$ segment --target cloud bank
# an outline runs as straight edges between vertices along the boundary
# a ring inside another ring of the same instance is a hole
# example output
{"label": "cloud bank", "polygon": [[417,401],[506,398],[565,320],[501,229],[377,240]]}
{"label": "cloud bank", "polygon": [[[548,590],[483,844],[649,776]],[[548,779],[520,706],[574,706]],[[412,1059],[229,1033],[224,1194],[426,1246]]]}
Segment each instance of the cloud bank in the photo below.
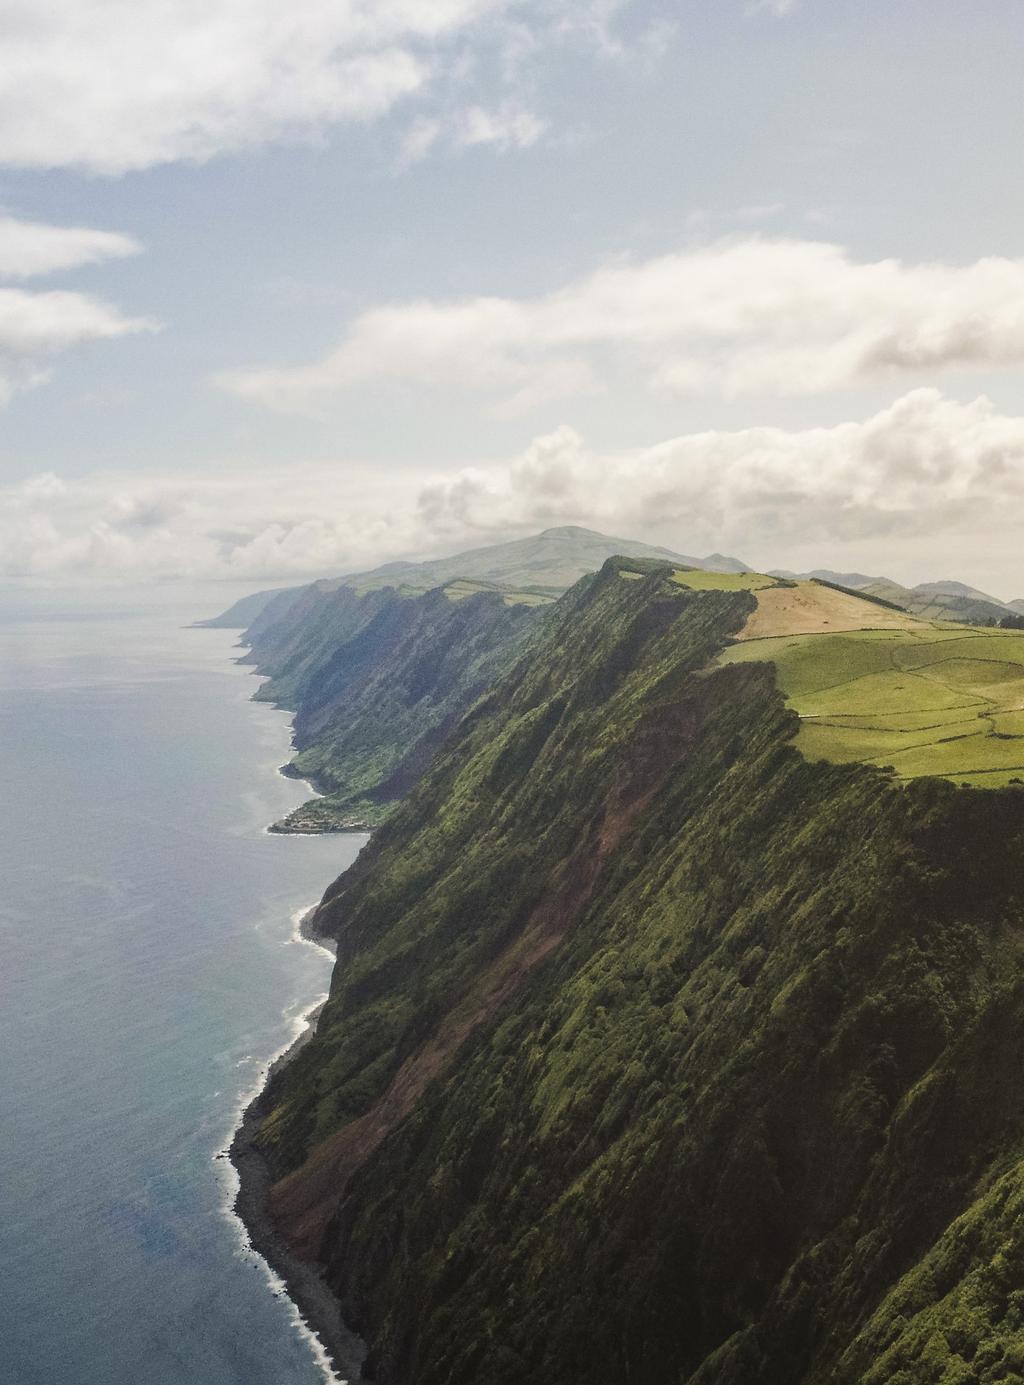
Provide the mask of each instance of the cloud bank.
{"label": "cloud bank", "polygon": [[356,467],[294,468],[283,485],[280,471],[236,468],[194,477],[101,476],[73,482],[46,475],[0,491],[0,574],[9,580],[231,578],[265,582],[358,570],[390,558],[445,552],[558,524],[578,523],[629,536],[649,537],[685,552],[732,549],[762,566],[845,565],[880,551],[887,569],[916,553],[932,576],[956,552],[960,575],[1000,586],[1008,596],[1024,593],[1024,573],[1019,573],[1019,515],[1024,493],[1024,418],[1000,414],[985,397],[963,404],[929,389],[911,392],[869,419],[800,432],[766,428],[689,434],[652,447],[614,454],[593,453],[568,425],[539,438],[511,462],[421,479],[386,477]]}
{"label": "cloud bank", "polygon": [[592,389],[607,377],[638,379],[654,390],[725,397],[815,394],[903,376],[1016,365],[1024,361],[1024,259],[985,258],[966,265],[855,260],[843,247],[820,241],[736,237],[640,262],[614,262],[543,297],[408,301],[374,307],[353,319],[337,347],[312,365],[245,368],[221,373],[216,383],[242,397],[281,410],[307,411],[346,391],[380,383],[475,391],[505,411]]}

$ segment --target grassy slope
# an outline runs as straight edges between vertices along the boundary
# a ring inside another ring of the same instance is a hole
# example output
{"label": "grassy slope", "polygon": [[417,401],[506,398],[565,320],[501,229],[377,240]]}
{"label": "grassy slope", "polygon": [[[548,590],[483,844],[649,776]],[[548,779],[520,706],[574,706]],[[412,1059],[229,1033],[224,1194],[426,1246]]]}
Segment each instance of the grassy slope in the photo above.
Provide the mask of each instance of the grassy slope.
{"label": "grassy slope", "polygon": [[1019,1294],[1024,1188],[1024,877],[1024,796],[1012,789],[978,795],[932,779],[899,787],[870,767],[809,762],[788,744],[796,725],[763,662],[701,670],[754,606],[749,592],[686,591],[662,569],[625,582],[608,570],[564,599],[542,638],[477,706],[425,778],[329,896],[318,917],[340,940],[340,962],[317,1038],[270,1087],[265,1142],[281,1176],[274,1201],[286,1230],[321,1255],[384,1385],[518,1385],[525,1379],[583,1385],[600,1379],[655,1385],[817,1385],[832,1382],[1020,1381],[1024,1349]]}
{"label": "grassy slope", "polygon": [[692,590],[753,591],[780,585],[779,579],[752,572],[736,573],[721,573],[700,569],[683,569],[674,571],[672,575],[673,581]]}
{"label": "grassy slope", "polygon": [[796,745],[811,759],[860,760],[893,767],[903,780],[934,774],[982,786],[1005,784],[1024,775],[1024,633],[922,624],[900,631],[877,630],[780,636],[737,643],[722,656],[723,663],[771,659],[790,706],[803,718]]}

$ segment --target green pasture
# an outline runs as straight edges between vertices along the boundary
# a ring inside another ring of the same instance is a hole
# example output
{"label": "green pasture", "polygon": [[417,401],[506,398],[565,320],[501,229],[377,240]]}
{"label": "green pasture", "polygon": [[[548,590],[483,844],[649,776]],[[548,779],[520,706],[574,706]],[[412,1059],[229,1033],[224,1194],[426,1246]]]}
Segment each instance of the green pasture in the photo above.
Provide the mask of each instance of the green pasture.
{"label": "green pasture", "polygon": [[920,629],[859,631],[782,636],[738,642],[722,653],[719,663],[771,660],[775,664],[779,686],[802,722],[795,744],[808,758],[844,762],[856,760],[893,768],[901,780],[933,775],[979,786],[999,786],[1024,776],[1024,633],[922,623]]}
{"label": "green pasture", "polygon": [[551,595],[525,590],[515,590],[481,579],[464,579],[458,578],[445,584],[445,594],[450,601],[457,601],[482,592],[499,592],[503,597],[505,605],[516,605],[537,606],[550,604],[555,598]]}
{"label": "green pasture", "polygon": [[675,583],[696,590],[713,590],[724,591],[757,590],[781,585],[777,578],[754,572],[731,572],[721,573],[698,569],[675,569],[672,574],[672,579]]}

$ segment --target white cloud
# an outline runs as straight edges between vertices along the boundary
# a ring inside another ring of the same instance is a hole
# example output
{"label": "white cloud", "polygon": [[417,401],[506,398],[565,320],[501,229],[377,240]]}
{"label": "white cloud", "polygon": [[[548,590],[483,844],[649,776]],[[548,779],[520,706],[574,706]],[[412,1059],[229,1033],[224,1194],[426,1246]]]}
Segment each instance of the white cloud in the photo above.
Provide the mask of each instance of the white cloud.
{"label": "white cloud", "polygon": [[508,105],[490,110],[476,104],[459,113],[454,132],[454,141],[459,147],[469,148],[482,145],[491,145],[503,150],[528,148],[538,141],[544,130],[544,122],[531,111]]}
{"label": "white cloud", "polygon": [[156,323],[149,319],[127,317],[116,308],[92,296],[74,292],[27,292],[20,289],[0,288],[0,405],[8,403],[15,390],[40,385],[47,377],[50,359],[74,347],[156,328]]}
{"label": "white cloud", "polygon": [[[337,123],[375,120],[444,76],[456,77],[466,57],[459,46],[472,36],[501,49],[526,27],[592,41],[601,28],[592,17],[615,9],[595,0],[574,4],[516,0],[307,0],[292,6],[269,0],[0,0],[0,164],[19,167],[75,167],[112,175],[176,160],[196,160],[276,142],[316,139]],[[530,143],[530,129],[523,116],[503,136],[488,135],[488,142]]]}
{"label": "white cloud", "polygon": [[[50,359],[74,347],[155,328],[157,324],[150,319],[128,317],[112,305],[96,297],[72,291],[33,291],[0,285],[0,406],[7,404],[15,390],[40,384],[48,378]],[[23,279],[133,255],[142,251],[138,242],[123,234],[84,227],[58,227],[0,215],[0,280]]]}
{"label": "white cloud", "polygon": [[1024,418],[1004,416],[984,397],[963,405],[931,389],[919,389],[867,420],[799,431],[762,427],[733,432],[713,431],[687,435],[641,450],[611,456],[591,453],[575,431],[565,426],[535,441],[515,463],[494,473],[471,469],[437,481],[422,491],[419,505],[432,530],[481,533],[514,523],[521,526],[578,522],[582,516],[595,525],[629,532],[669,526],[697,545],[752,544],[776,547],[781,562],[786,550],[809,540],[831,544],[949,532],[1017,531],[1024,492]]}
{"label": "white cloud", "polygon": [[436,145],[443,132],[442,122],[435,118],[420,116],[413,121],[402,141],[400,153],[399,166],[405,168],[424,159]]}
{"label": "white cloud", "polygon": [[779,17],[785,17],[796,11],[798,0],[753,0],[748,7],[748,13],[767,12]]}
{"label": "white cloud", "polygon": [[0,491],[0,574],[15,579],[231,578],[265,582],[351,571],[394,557],[430,555],[569,522],[654,540],[688,553],[730,548],[762,566],[862,566],[898,577],[956,576],[989,585],[1009,596],[1024,593],[1019,556],[1019,518],[1024,497],[1024,418],[1002,415],[985,397],[963,404],[931,390],[917,390],[867,420],[796,432],[767,428],[685,435],[652,447],[614,454],[594,453],[568,425],[537,439],[514,460],[441,475],[431,480],[348,466],[293,468],[283,488],[279,469],[232,468],[202,475],[163,477],[115,475],[72,481],[46,476]]}
{"label": "white cloud", "polygon": [[501,153],[531,148],[546,131],[546,123],[532,111],[509,101],[495,108],[473,105],[457,108],[445,116],[418,116],[411,124],[402,141],[398,164],[401,170],[421,161],[440,147],[456,152],[486,146]]}
{"label": "white cloud", "polygon": [[142,248],[137,241],[123,234],[84,227],[61,227],[26,221],[0,214],[0,278],[26,278],[139,254]]}
{"label": "white cloud", "polygon": [[496,297],[404,302],[370,308],[352,321],[338,346],[314,365],[237,370],[218,376],[221,386],[271,407],[303,411],[338,393],[379,381],[477,390],[508,406],[577,392],[613,369],[617,379],[635,373],[651,388],[682,393],[741,395],[813,394],[904,375],[1015,365],[1024,361],[1024,260],[990,257],[965,265],[854,260],[842,247],[824,242],[746,237],[728,239],[637,263],[616,261],[543,297],[517,299]]}

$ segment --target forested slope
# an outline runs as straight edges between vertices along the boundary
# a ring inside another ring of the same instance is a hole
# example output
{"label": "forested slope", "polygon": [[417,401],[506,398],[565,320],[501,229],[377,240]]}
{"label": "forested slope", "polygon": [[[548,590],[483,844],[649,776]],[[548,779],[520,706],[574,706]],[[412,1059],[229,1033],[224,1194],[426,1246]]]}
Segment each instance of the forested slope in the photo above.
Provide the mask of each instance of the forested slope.
{"label": "forested slope", "polygon": [[418,596],[404,596],[390,588],[358,593],[347,587],[330,590],[310,587],[284,623],[253,643],[251,657],[269,678],[255,695],[295,711],[291,772],[311,780],[326,797],[313,800],[290,815],[276,830],[316,830],[377,824],[424,771],[436,746],[477,695],[509,662],[541,612],[531,597],[496,589],[464,592],[465,584],[451,584]]}
{"label": "forested slope", "polygon": [[797,727],[766,663],[708,664],[754,609],[749,591],[688,590],[665,567],[614,561],[568,594],[509,671],[475,705],[420,782],[321,905],[317,925],[339,940],[339,964],[316,1038],[269,1086],[261,1141],[274,1170],[273,1212],[296,1250],[321,1262],[351,1321],[370,1342],[369,1370],[382,1385],[519,1385],[523,1380],[705,1385],[1020,1380],[1024,1377],[1024,867],[1024,793],[1014,788],[980,792],[925,778],[902,787],[877,768],[808,762],[790,743]]}

